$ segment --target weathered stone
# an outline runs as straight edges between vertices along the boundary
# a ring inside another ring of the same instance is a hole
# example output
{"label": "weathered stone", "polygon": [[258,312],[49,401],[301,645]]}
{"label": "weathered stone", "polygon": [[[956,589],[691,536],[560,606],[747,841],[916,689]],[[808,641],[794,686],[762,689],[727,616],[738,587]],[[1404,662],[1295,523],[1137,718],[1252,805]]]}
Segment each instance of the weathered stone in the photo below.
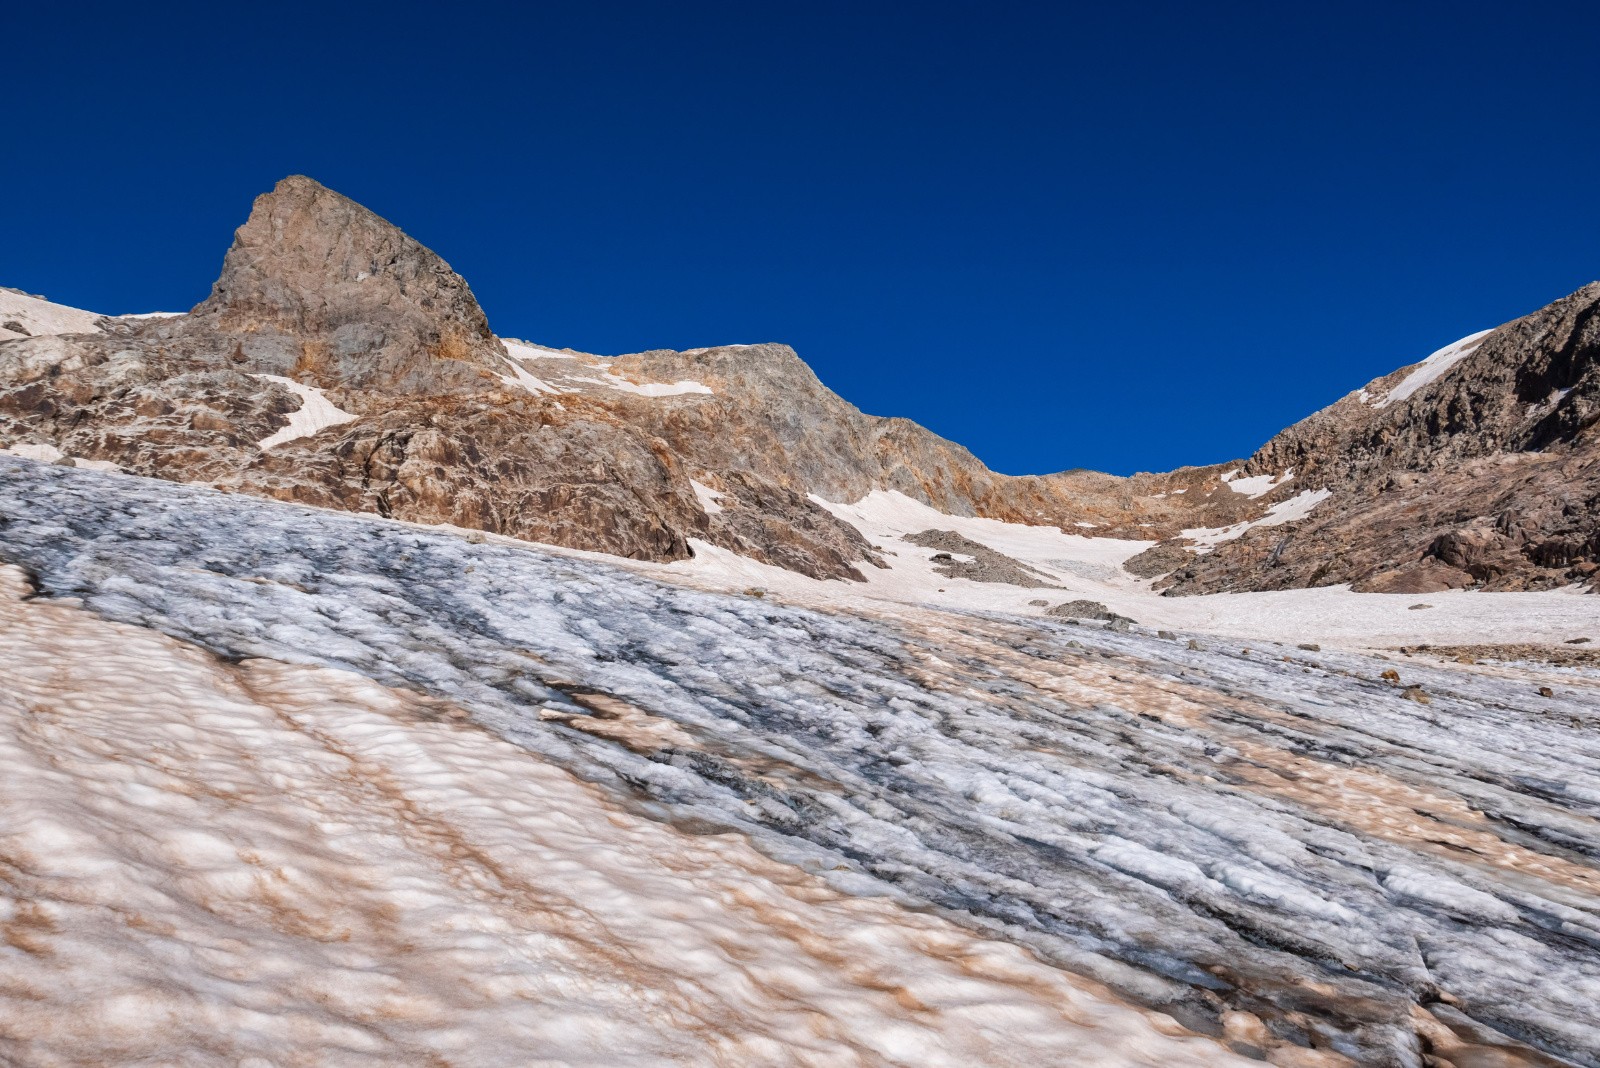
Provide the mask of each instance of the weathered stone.
{"label": "weathered stone", "polygon": [[291,176],[257,199],[248,220],[237,232],[211,295],[188,316],[152,323],[152,331],[177,341],[210,335],[243,356],[247,368],[323,385],[435,393],[451,388],[474,387],[503,372],[506,353],[466,283],[440,257],[373,212],[304,176]]}
{"label": "weathered stone", "polygon": [[1401,368],[1289,428],[1268,442],[1242,467],[1245,477],[1294,470],[1291,485],[1264,500],[1296,491],[1327,489],[1331,495],[1305,519],[1284,528],[1260,528],[1200,556],[1166,583],[1174,594],[1276,589],[1348,583],[1361,592],[1421,593],[1468,587],[1490,590],[1548,589],[1576,582],[1592,583],[1600,568],[1600,454],[1592,428],[1600,421],[1600,282],[1491,332],[1439,378],[1394,403],[1381,403],[1414,368]]}
{"label": "weathered stone", "polygon": [[1140,578],[1156,578],[1187,566],[1195,560],[1197,554],[1179,541],[1170,540],[1161,542],[1123,561],[1123,569]]}
{"label": "weathered stone", "polygon": [[1046,614],[1050,616],[1103,620],[1111,618],[1113,614],[1103,603],[1082,599],[1060,604],[1050,609]]}
{"label": "weathered stone", "polygon": [[[931,558],[937,572],[943,576],[965,578],[972,581],[1007,584],[1028,588],[1054,589],[1060,587],[1046,576],[1009,557],[953,531],[931,529],[914,534],[905,535],[903,540],[919,546],[944,550]],[[973,558],[963,561],[955,560],[951,552]]]}

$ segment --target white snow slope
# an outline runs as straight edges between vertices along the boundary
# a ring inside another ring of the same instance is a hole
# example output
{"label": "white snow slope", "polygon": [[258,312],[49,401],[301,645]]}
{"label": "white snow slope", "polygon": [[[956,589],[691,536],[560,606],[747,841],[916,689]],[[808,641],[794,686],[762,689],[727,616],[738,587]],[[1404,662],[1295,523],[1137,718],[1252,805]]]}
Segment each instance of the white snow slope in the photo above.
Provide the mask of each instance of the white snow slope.
{"label": "white snow slope", "polygon": [[[116,316],[109,316],[55,303],[41,297],[31,295],[0,286],[0,340],[10,340],[22,337],[99,332],[101,318],[137,319],[169,317],[179,313],[139,313]],[[6,325],[8,322],[23,327],[20,331]]]}
{"label": "white snow slope", "polygon": [[[1279,647],[1118,634],[1010,615],[944,612],[874,600],[831,612],[668,585],[592,560],[181,486],[0,458],[0,560],[24,569],[44,598],[7,610],[31,613],[0,657],[8,713],[1,878],[15,886],[0,945],[0,1054],[25,1062],[94,1063],[123,1041],[165,1063],[397,1060],[415,1063],[630,1063],[829,1064],[947,1063],[1169,1063],[1226,1056],[1220,1047],[1167,1042],[1170,1025],[1116,1003],[1126,998],[1284,1065],[1502,1063],[1519,1040],[1581,1065],[1600,1065],[1600,680],[1583,673],[1462,667]],[[1020,946],[1075,978],[1046,982],[985,938]],[[218,659],[110,623],[135,624],[219,654]],[[1411,701],[1379,672],[1394,668],[1430,702]]]}
{"label": "white snow slope", "polygon": [[[821,582],[744,558],[711,545],[695,542],[695,559],[664,565],[619,561],[620,566],[709,589],[738,590],[758,585],[797,602],[852,612],[885,602],[1039,616],[1046,610],[1031,603],[1040,599],[1052,604],[1087,597],[1152,627],[1199,631],[1253,641],[1314,642],[1356,649],[1428,642],[1438,644],[1514,641],[1559,642],[1589,635],[1600,641],[1600,599],[1573,590],[1494,594],[1458,590],[1418,597],[1355,593],[1343,587],[1189,597],[1163,597],[1119,566],[1152,543],[1067,534],[1056,528],[946,515],[894,491],[876,491],[852,505],[812,498],[883,548],[890,569],[861,567],[866,583]],[[1060,590],[1033,589],[940,576],[929,559],[935,552],[903,542],[902,537],[930,529],[948,529],[1005,554],[1057,581]],[[1302,517],[1326,496],[1319,490],[1276,505],[1266,520],[1283,522]],[[1190,533],[1237,535],[1241,528]]]}
{"label": "white snow slope", "polygon": [[[54,303],[47,300],[0,287],[0,341],[22,337],[95,332],[101,315]],[[19,331],[4,324],[12,323],[23,328]]]}

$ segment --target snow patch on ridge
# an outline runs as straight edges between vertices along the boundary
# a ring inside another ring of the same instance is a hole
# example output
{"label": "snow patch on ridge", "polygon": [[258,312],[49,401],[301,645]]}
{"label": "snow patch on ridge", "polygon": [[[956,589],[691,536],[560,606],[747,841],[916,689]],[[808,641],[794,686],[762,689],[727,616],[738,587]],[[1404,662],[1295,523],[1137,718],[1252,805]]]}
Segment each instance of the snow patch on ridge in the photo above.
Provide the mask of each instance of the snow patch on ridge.
{"label": "snow patch on ridge", "polygon": [[1278,486],[1288,482],[1295,476],[1292,468],[1279,475],[1268,474],[1243,478],[1237,477],[1241,469],[1235,469],[1222,476],[1222,482],[1235,492],[1253,499],[1264,495]]}
{"label": "snow patch on ridge", "polygon": [[[54,303],[42,298],[0,287],[0,341],[29,336],[90,333],[98,332],[98,322],[104,315]],[[2,325],[10,322],[22,327],[21,331]]]}
{"label": "snow patch on ridge", "polygon": [[546,393],[553,394],[564,392],[531,374],[514,359],[507,357],[507,362],[513,371],[511,376],[500,375],[502,381],[509,385],[516,386],[536,395]]}
{"label": "snow patch on ridge", "polygon": [[621,391],[649,397],[661,397],[688,394],[713,394],[714,390],[705,384],[691,380],[681,380],[674,383],[636,383],[608,371],[601,371],[601,378],[587,377],[574,379],[608,387]]}
{"label": "snow patch on ridge", "polygon": [[327,428],[354,420],[359,417],[336,407],[318,387],[304,385],[286,377],[267,374],[254,374],[252,377],[276,383],[295,393],[303,401],[300,409],[289,415],[289,424],[257,443],[259,449],[266,451],[290,441],[314,435]]}
{"label": "snow patch on ridge", "polygon": [[1331,496],[1331,490],[1325,489],[1303,491],[1294,497],[1271,506],[1263,517],[1222,528],[1194,528],[1182,530],[1181,536],[1189,539],[1201,548],[1212,548],[1224,542],[1234,540],[1252,528],[1276,526],[1303,519],[1319,504]]}
{"label": "snow patch on ridge", "polygon": [[571,352],[556,350],[519,340],[500,338],[502,343],[512,357],[519,359],[556,359],[573,360],[579,358],[577,354]]}
{"label": "snow patch on ridge", "polygon": [[1444,376],[1462,359],[1474,352],[1483,338],[1493,330],[1483,330],[1461,339],[1433,353],[1416,366],[1414,370],[1385,396],[1372,404],[1373,408],[1383,408],[1408,398]]}
{"label": "snow patch on ridge", "polygon": [[697,355],[712,351],[724,349],[738,349],[758,347],[754,344],[739,343],[735,344],[714,345],[682,350],[682,354],[687,355]]}

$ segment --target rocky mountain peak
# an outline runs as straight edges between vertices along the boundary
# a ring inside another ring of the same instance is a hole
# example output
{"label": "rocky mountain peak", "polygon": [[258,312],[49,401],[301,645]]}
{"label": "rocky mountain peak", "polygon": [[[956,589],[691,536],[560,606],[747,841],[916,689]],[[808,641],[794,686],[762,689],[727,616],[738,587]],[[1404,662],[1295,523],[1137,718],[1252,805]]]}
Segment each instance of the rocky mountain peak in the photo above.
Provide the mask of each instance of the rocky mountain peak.
{"label": "rocky mountain peak", "polygon": [[375,213],[306,176],[290,176],[256,199],[248,220],[238,230],[210,296],[177,328],[238,334],[236,349],[246,362],[262,370],[335,385],[428,392],[476,382],[503,365],[504,351],[466,282],[436,254]]}
{"label": "rocky mountain peak", "polygon": [[260,198],[236,235],[210,297],[185,316],[105,318],[13,293],[0,293],[0,445],[239,491],[421,522],[441,522],[639,559],[683,560],[697,541],[813,577],[859,579],[888,553],[828,508],[889,491],[945,514],[1057,527],[1069,534],[1159,542],[1127,567],[1175,594],[1330,585],[1409,593],[1451,588],[1538,589],[1584,582],[1600,587],[1600,283],[1509,324],[1472,334],[1379,378],[1276,436],[1247,461],[1120,477],[1083,471],[1020,477],[991,472],[973,453],[908,420],[869,415],[829,389],[787,344],[738,344],[605,356],[496,338],[466,283],[437,255],[383,218],[309,178],[292,175]]}
{"label": "rocky mountain peak", "polygon": [[1243,466],[1245,475],[1283,477],[1283,486],[1265,500],[1286,503],[1290,496],[1316,489],[1329,497],[1302,523],[1253,531],[1200,557],[1170,580],[1176,592],[1197,593],[1351,583],[1358,591],[1420,593],[1455,588],[1525,590],[1595,582],[1600,573],[1600,464],[1595,428],[1600,425],[1600,284],[1592,283],[1528,315],[1451,345],[1424,361],[1387,374],[1273,437]]}

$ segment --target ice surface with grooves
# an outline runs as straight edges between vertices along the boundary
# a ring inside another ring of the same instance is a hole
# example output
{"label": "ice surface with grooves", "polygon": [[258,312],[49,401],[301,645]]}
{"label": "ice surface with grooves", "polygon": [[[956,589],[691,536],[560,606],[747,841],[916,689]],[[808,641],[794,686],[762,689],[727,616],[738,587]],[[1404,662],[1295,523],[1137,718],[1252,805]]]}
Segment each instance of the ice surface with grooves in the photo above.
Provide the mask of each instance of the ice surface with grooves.
{"label": "ice surface with grooves", "polygon": [[[806,866],[840,891],[919,901],[1200,1028],[1236,1011],[1260,1017],[1276,1042],[1310,1044],[1362,1064],[1421,1064],[1413,1016],[1431,1005],[1583,1065],[1600,1065],[1600,697],[1594,680],[1575,676],[1550,700],[1519,679],[1405,661],[1401,678],[1431,695],[1424,706],[1379,677],[1393,663],[1355,655],[1167,641],[1020,618],[896,608],[833,614],[675,587],[602,563],[186,487],[0,459],[0,558],[27,569],[45,596],[74,597],[103,618],[150,627],[225,654],[336,668],[452,701],[498,737],[555,761],[638,811],[687,828],[740,832],[770,857]],[[683,733],[586,726],[605,707],[598,694]]]}
{"label": "ice surface with grooves", "polygon": [[1072,1063],[1101,1066],[1248,1063],[1017,950],[885,899],[844,896],[798,870],[763,857],[735,836],[690,835],[631,813],[544,761],[425,703],[352,674],[256,659],[233,665],[167,637],[44,600],[22,601],[18,572],[0,566],[0,1027],[0,1060],[8,1064],[698,1065],[865,1064],[915,1068]]}

